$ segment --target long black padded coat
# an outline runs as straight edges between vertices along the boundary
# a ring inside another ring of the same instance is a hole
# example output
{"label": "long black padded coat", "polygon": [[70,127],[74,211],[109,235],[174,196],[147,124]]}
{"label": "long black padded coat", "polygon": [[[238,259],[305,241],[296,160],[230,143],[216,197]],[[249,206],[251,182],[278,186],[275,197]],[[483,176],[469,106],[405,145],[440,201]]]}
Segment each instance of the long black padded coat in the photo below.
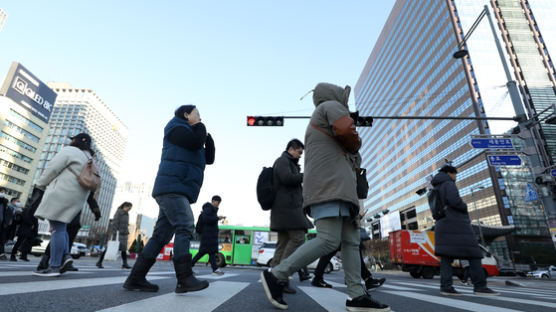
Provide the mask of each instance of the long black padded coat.
{"label": "long black padded coat", "polygon": [[439,189],[440,195],[444,203],[448,206],[445,217],[436,221],[435,230],[435,255],[440,256],[458,259],[479,259],[483,258],[482,252],[479,247],[477,238],[472,229],[468,212],[467,206],[460,197],[459,192],[454,181],[450,178],[448,174],[440,171],[432,180],[431,182],[434,187]]}
{"label": "long black padded coat", "polygon": [[200,247],[199,251],[205,251],[209,253],[213,253],[218,252],[218,235],[219,231],[218,226],[218,218],[217,214],[218,208],[214,207],[212,204],[207,202],[203,205],[202,209],[202,213],[200,215],[200,220],[197,222],[201,222],[201,226],[202,230],[201,234]]}

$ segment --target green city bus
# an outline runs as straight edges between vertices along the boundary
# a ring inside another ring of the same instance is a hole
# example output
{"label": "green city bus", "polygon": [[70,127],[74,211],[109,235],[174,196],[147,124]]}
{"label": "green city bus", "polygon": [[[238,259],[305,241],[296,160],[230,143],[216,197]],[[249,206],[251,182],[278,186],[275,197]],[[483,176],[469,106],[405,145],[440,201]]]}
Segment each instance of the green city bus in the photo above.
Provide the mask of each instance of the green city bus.
{"label": "green city bus", "polygon": [[[263,243],[271,241],[277,241],[277,232],[271,232],[268,227],[255,227],[227,225],[219,225],[219,234],[218,238],[219,244],[219,251],[217,255],[217,263],[219,267],[223,267],[227,265],[256,265],[259,249]],[[194,256],[197,254],[200,243],[200,235],[195,232],[190,243],[190,253]],[[162,260],[169,260],[173,246],[173,241],[163,248],[157,259]],[[309,230],[308,237],[312,238],[317,235],[315,229]],[[208,254],[199,259],[199,263],[204,263],[208,262]]]}

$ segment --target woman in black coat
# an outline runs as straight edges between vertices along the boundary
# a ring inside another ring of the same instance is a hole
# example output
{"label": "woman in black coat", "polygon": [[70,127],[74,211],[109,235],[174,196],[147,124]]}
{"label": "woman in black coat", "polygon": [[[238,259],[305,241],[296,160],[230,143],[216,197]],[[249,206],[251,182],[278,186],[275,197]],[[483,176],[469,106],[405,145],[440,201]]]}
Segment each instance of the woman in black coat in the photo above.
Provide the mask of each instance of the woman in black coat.
{"label": "woman in black coat", "polygon": [[201,236],[199,251],[192,260],[192,266],[194,266],[197,261],[206,254],[209,254],[209,259],[214,275],[221,275],[225,273],[220,270],[216,262],[216,255],[219,250],[218,236],[219,232],[218,225],[218,221],[225,218],[217,215],[219,205],[221,201],[221,197],[217,195],[214,195],[211,203],[205,203],[202,208],[202,212],[199,217],[196,229]]}

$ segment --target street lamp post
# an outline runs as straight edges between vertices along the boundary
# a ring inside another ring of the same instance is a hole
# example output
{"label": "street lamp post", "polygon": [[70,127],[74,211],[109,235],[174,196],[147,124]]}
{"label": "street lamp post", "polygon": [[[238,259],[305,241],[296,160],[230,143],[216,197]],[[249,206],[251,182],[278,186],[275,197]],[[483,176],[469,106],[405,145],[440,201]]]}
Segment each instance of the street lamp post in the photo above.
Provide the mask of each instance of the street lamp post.
{"label": "street lamp post", "polygon": [[474,200],[474,191],[477,190],[481,190],[485,188],[482,186],[478,186],[480,187],[472,188],[471,189],[471,200],[473,203],[473,207],[474,207],[473,211],[474,211],[476,216],[475,218],[477,222],[479,230],[479,233],[482,245],[485,246],[484,235],[483,237],[482,229],[480,221],[480,219],[476,203]]}
{"label": "street lamp post", "polygon": [[[524,141],[526,150],[535,150],[529,158],[534,168],[544,168],[551,167],[547,159],[542,159],[545,154],[543,144],[539,144],[535,140],[535,135],[531,132],[531,128],[535,121],[528,118],[522,103],[521,97],[516,82],[512,79],[508,65],[504,55],[502,47],[497,35],[494,24],[487,5],[485,5],[483,10],[478,17],[462,41],[458,46],[460,50],[453,54],[453,58],[463,58],[468,55],[467,51],[462,49],[470,36],[485,15],[487,16],[501,62],[503,66],[507,81],[506,85],[508,89],[509,95],[516,114],[519,130],[524,136],[522,137]],[[545,185],[540,185],[541,190],[540,194],[548,225],[556,224],[556,207],[551,192]],[[554,243],[556,249],[556,239]]]}

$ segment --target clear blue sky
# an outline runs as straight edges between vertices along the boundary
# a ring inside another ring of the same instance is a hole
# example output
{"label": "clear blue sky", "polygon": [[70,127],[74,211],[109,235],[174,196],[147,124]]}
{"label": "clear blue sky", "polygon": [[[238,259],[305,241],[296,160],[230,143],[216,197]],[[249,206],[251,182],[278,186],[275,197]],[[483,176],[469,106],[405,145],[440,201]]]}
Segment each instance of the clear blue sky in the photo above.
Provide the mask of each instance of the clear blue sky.
{"label": "clear blue sky", "polygon": [[[246,116],[264,114],[310,115],[314,107],[309,95],[303,102],[298,99],[320,81],[354,86],[393,6],[395,0],[327,1],[88,1],[38,1],[1,1],[0,7],[7,12],[8,18],[0,36],[0,77],[6,74],[12,61],[20,62],[44,82],[57,81],[70,82],[75,88],[92,88],[129,128],[128,146],[120,180],[153,181],[159,162],[163,128],[177,106],[190,103],[198,106],[203,121],[214,138],[217,152],[215,165],[207,167],[204,184],[195,211],[215,193],[223,197],[221,213],[229,217],[230,224],[268,224],[268,213],[261,211],[256,201],[255,186],[257,177],[262,167],[271,165],[291,138],[303,139],[307,120],[286,120],[283,128],[246,127]],[[158,214],[154,206],[151,215]],[[352,99],[349,107],[355,107]]]}

